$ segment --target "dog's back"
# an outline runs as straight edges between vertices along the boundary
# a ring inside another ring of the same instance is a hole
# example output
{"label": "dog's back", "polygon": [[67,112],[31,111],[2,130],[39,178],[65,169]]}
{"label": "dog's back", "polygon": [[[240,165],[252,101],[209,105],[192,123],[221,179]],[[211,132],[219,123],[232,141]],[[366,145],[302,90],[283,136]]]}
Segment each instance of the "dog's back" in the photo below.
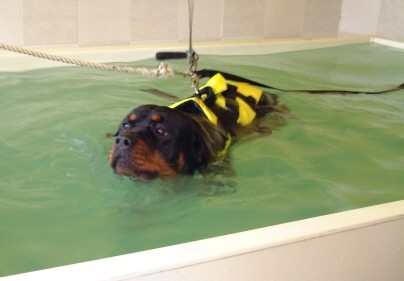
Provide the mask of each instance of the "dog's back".
{"label": "dog's back", "polygon": [[174,108],[193,114],[198,112],[204,115],[210,121],[216,125],[221,125],[229,134],[236,135],[235,131],[240,127],[245,127],[249,125],[255,120],[262,117],[276,108],[277,102],[277,95],[268,93],[259,88],[243,82],[235,82],[226,80],[219,72],[211,78],[204,86],[200,88],[197,96],[186,99],[176,103],[169,107]]}

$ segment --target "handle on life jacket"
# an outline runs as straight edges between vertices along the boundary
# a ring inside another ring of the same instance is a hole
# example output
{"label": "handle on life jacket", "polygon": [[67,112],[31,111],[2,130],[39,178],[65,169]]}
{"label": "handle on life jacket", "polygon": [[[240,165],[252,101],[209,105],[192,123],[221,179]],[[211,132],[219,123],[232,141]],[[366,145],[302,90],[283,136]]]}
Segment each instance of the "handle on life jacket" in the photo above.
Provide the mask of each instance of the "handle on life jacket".
{"label": "handle on life jacket", "polygon": [[176,59],[186,59],[188,56],[186,52],[159,52],[155,54],[155,55],[156,60],[163,61],[161,60]]}

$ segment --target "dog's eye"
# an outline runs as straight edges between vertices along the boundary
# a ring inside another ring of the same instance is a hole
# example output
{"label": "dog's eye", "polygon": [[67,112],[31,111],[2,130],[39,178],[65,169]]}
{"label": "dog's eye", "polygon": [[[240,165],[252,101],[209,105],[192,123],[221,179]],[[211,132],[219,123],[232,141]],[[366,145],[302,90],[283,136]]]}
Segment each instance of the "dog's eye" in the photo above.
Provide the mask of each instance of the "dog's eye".
{"label": "dog's eye", "polygon": [[162,127],[158,127],[156,130],[157,133],[162,136],[166,136],[167,134],[167,133]]}
{"label": "dog's eye", "polygon": [[122,128],[125,130],[130,128],[132,126],[128,123],[126,122],[122,124]]}

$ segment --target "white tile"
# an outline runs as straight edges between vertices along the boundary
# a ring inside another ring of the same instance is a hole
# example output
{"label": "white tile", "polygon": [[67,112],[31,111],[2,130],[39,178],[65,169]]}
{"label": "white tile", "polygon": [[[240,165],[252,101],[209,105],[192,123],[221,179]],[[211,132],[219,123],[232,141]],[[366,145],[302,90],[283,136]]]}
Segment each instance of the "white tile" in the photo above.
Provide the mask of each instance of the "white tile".
{"label": "white tile", "polygon": [[265,11],[265,0],[225,0],[224,5],[223,32],[223,37],[264,37]]}
{"label": "white tile", "polygon": [[177,38],[177,13],[178,11],[177,0],[132,0],[131,15],[131,20],[130,24],[131,28],[131,35],[130,39],[133,41],[141,41],[164,40],[170,39],[175,41]]}
{"label": "white tile", "polygon": [[337,35],[339,30],[339,25],[341,17],[342,0],[306,0],[305,19],[304,24],[304,28],[303,33],[307,36],[328,36]]}
{"label": "white tile", "polygon": [[21,44],[21,2],[13,0],[0,0],[0,42],[8,44]]}
{"label": "white tile", "polygon": [[343,34],[376,34],[379,17],[381,6],[381,0],[343,0],[341,15],[341,20],[339,28],[339,32]]}
{"label": "white tile", "polygon": [[293,37],[300,37],[303,31],[303,27],[304,21],[306,0],[266,0],[265,28],[265,36],[270,38]]}
{"label": "white tile", "polygon": [[77,0],[71,0],[67,1],[63,0],[22,0],[23,43],[27,45],[56,44],[77,43]]}
{"label": "white tile", "polygon": [[106,0],[79,0],[78,5],[78,40],[81,45],[88,43],[103,44],[127,44],[130,39],[129,23],[130,15],[130,8],[131,0],[120,0],[116,1]]}
{"label": "white tile", "polygon": [[390,39],[395,40],[399,40],[404,42],[404,0],[383,0],[379,19],[379,23],[377,31],[380,36]]}

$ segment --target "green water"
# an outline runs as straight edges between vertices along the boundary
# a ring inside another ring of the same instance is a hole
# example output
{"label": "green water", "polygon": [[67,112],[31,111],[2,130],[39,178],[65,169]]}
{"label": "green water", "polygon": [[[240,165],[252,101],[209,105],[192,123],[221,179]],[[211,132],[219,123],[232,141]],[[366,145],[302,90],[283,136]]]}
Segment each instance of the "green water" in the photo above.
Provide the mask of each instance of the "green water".
{"label": "green water", "polygon": [[[382,203],[404,199],[404,91],[378,95],[313,95],[298,93],[279,93],[280,100],[290,108],[292,114],[285,116],[287,124],[274,131],[272,135],[238,143],[230,150],[232,166],[238,175],[223,180],[232,183],[233,192],[219,195],[208,195],[202,192],[203,182],[200,176],[148,183],[116,178],[108,165],[107,160],[111,139],[104,137],[107,132],[114,132],[124,115],[134,107],[146,103],[170,104],[166,100],[143,93],[139,89],[156,88],[184,98],[192,93],[186,78],[156,79],[75,67],[68,67],[17,73],[0,73],[0,223],[0,276],[30,271],[123,254],[241,231]],[[201,55],[200,67],[219,69],[283,88],[341,89],[370,90],[387,88],[404,82],[404,51],[373,44],[360,44],[348,46],[270,55],[229,57]],[[131,65],[155,66],[155,60],[146,60]],[[182,62],[169,63],[177,68],[186,67]]]}

